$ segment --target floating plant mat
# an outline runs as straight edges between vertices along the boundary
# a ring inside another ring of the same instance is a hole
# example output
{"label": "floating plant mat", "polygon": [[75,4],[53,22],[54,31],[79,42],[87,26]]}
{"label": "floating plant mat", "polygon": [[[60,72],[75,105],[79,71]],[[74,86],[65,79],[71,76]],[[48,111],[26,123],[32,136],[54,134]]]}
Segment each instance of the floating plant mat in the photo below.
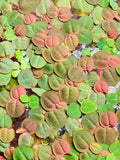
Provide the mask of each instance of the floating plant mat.
{"label": "floating plant mat", "polygon": [[0,0],[0,160],[120,160],[120,0]]}

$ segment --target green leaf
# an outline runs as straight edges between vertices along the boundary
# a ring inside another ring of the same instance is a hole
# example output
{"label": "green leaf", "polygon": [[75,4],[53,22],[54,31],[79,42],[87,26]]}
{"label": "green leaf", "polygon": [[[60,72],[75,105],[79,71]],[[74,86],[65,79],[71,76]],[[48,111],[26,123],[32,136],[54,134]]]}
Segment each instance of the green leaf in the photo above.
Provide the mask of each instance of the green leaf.
{"label": "green leaf", "polygon": [[113,10],[117,10],[118,9],[118,5],[115,1],[111,0],[110,1],[110,6],[111,6]]}
{"label": "green leaf", "polygon": [[90,30],[93,28],[93,19],[91,17],[87,16],[83,16],[77,21],[79,21],[81,28],[82,28]]}
{"label": "green leaf", "polygon": [[8,16],[8,22],[11,26],[15,26],[19,24],[23,24],[23,18],[24,16],[17,11],[15,10],[11,12]]}
{"label": "green leaf", "polygon": [[114,143],[109,147],[111,148],[109,148],[112,153],[114,153],[114,155],[118,158],[120,158],[120,149],[119,151],[120,147],[120,143]]}
{"label": "green leaf", "polygon": [[33,76],[33,74],[31,70],[27,69],[26,69],[22,71],[21,71],[18,76],[18,83],[24,87],[28,89],[31,88],[32,88],[36,85],[37,81]]}
{"label": "green leaf", "polygon": [[91,100],[95,103],[96,107],[100,107],[101,105],[105,104],[105,99],[106,101],[105,95],[102,93],[96,94],[95,92],[91,92],[88,96],[88,100],[89,98]]}
{"label": "green leaf", "polygon": [[105,104],[101,105],[98,109],[99,115],[103,112],[109,110],[113,111],[114,113],[115,111],[115,110],[113,106],[109,104]]}
{"label": "green leaf", "polygon": [[38,107],[39,105],[39,97],[35,95],[31,95],[30,97],[29,104],[30,108],[32,108],[33,109]]}
{"label": "green leaf", "polygon": [[115,93],[111,93],[107,94],[107,95],[106,99],[109,104],[114,105],[118,104],[118,95]]}
{"label": "green leaf", "polygon": [[31,58],[31,65],[35,68],[41,68],[45,66],[46,64],[46,62],[43,57],[42,57],[35,55]]}
{"label": "green leaf", "polygon": [[100,23],[104,20],[102,16],[102,10],[103,8],[99,6],[95,7],[92,13],[94,23],[97,24],[102,24]]}
{"label": "green leaf", "polygon": [[71,118],[75,118],[73,119],[81,117],[80,105],[77,103],[70,103],[72,104],[68,105],[67,110],[67,115]]}
{"label": "green leaf", "polygon": [[36,9],[36,12],[37,16],[41,17],[46,14],[47,8],[53,5],[53,2],[50,0],[41,0],[39,4]]}
{"label": "green leaf", "polygon": [[27,49],[28,45],[29,47],[30,39],[26,37],[22,38],[21,37],[17,37],[16,39],[11,42],[14,44],[15,48],[19,50],[23,50]]}
{"label": "green leaf", "polygon": [[95,111],[95,106],[94,102],[88,99],[84,99],[81,103],[81,112],[85,114],[88,114],[94,111]]}
{"label": "green leaf", "polygon": [[10,55],[10,57],[13,57],[15,53],[15,48],[13,44],[11,42],[7,41],[3,41],[1,44],[4,49],[5,55],[6,56]]}
{"label": "green leaf", "polygon": [[41,88],[32,88],[32,91],[37,94],[37,95],[41,97],[41,95],[47,90],[45,90]]}
{"label": "green leaf", "polygon": [[23,95],[20,96],[21,103],[22,102],[29,102],[29,97],[28,96],[23,94]]}
{"label": "green leaf", "polygon": [[0,74],[0,86],[7,85],[10,81],[11,77],[11,73],[7,73],[9,74]]}
{"label": "green leaf", "polygon": [[71,134],[78,128],[79,128],[79,124],[77,120],[76,119],[72,119],[69,117],[68,116],[65,126],[66,130]]}
{"label": "green leaf", "polygon": [[16,34],[15,36],[14,32],[12,28],[8,28],[5,32],[6,39],[9,41],[11,41],[15,39],[16,39]]}
{"label": "green leaf", "polygon": [[109,4],[110,0],[101,0],[99,4],[101,7],[105,7],[109,6]]}
{"label": "green leaf", "polygon": [[66,7],[70,9],[71,9],[71,5],[69,0],[58,0],[56,4],[57,7]]}
{"label": "green leaf", "polygon": [[80,33],[79,35],[78,33],[79,43],[82,44],[90,44],[92,42],[93,38],[91,31],[87,30],[88,29],[83,29]]}
{"label": "green leaf", "polygon": [[0,65],[0,73],[6,74],[11,72],[13,68],[14,63],[13,62],[12,60],[8,58],[5,58],[1,60]]}
{"label": "green leaf", "polygon": [[16,147],[14,152],[13,155],[13,159],[16,160],[20,159],[23,160],[32,160],[33,153],[33,149],[27,146],[21,145],[17,147]]}
{"label": "green leaf", "polygon": [[90,13],[93,9],[93,5],[88,4],[85,0],[73,0],[72,4],[74,9],[79,10],[83,11],[81,12]]}

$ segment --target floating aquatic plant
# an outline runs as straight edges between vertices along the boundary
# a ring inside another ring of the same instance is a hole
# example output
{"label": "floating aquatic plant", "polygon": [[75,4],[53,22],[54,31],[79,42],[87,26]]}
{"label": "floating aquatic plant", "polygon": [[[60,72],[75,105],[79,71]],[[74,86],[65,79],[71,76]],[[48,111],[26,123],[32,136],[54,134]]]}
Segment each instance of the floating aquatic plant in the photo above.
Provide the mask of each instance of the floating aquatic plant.
{"label": "floating aquatic plant", "polygon": [[76,131],[75,132],[73,135],[73,142],[76,149],[80,152],[84,152],[88,150],[89,149],[89,145],[92,144],[93,140],[94,142],[94,138],[92,134],[85,130],[80,129]]}
{"label": "floating aquatic plant", "polygon": [[112,111],[111,110],[107,110],[107,111],[102,112],[99,118],[99,121],[102,127],[106,128],[107,127],[115,127],[118,121],[117,119],[117,115]]}
{"label": "floating aquatic plant", "polygon": [[24,113],[25,109],[25,105],[19,101],[14,101],[11,99],[9,99],[6,104],[6,110],[9,116],[12,117],[19,117]]}
{"label": "floating aquatic plant", "polygon": [[33,134],[37,131],[37,125],[38,127],[37,121],[33,118],[28,118],[24,119],[24,120],[21,125],[21,127],[25,129],[26,131],[32,135]]}
{"label": "floating aquatic plant", "polygon": [[0,159],[27,160],[79,160],[115,160],[120,158],[119,149],[120,113],[119,104],[120,106],[120,88],[119,84],[120,78],[120,22],[120,5],[119,0],[64,0],[1,0],[0,5],[0,94]]}
{"label": "floating aquatic plant", "polygon": [[69,143],[66,139],[62,138],[58,138],[60,139],[55,140],[53,144],[52,145],[52,150],[55,156],[60,157],[65,156],[63,155],[69,153],[71,148]]}

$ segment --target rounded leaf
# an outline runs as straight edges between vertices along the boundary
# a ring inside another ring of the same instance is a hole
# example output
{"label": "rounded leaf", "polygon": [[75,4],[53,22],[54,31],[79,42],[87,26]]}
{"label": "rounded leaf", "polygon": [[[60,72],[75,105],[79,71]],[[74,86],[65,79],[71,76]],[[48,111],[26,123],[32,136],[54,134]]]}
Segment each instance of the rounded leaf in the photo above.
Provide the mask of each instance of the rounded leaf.
{"label": "rounded leaf", "polygon": [[87,70],[89,73],[92,69],[93,71],[94,65],[94,59],[92,57],[84,56],[80,58],[78,62],[78,66],[83,70]]}
{"label": "rounded leaf", "polygon": [[114,155],[118,158],[120,158],[120,151],[119,153],[120,144],[118,143],[113,143],[112,145],[111,143],[110,150],[113,154],[114,152]]}
{"label": "rounded leaf", "polygon": [[120,81],[120,77],[117,73],[115,69],[116,68],[108,68],[110,69],[106,69],[102,71],[101,70],[100,77],[101,79],[105,81],[110,85],[114,85]]}
{"label": "rounded leaf", "polygon": [[35,23],[36,22],[36,18],[34,14],[28,13],[30,14],[25,14],[24,17],[24,23],[28,25],[32,23]]}
{"label": "rounded leaf", "polygon": [[45,40],[45,45],[47,48],[51,48],[55,46],[60,44],[60,41],[58,36],[54,34],[50,34],[50,36],[49,34]]}
{"label": "rounded leaf", "polygon": [[58,8],[54,5],[50,6],[47,10],[47,15],[51,18],[57,18],[58,14]]}
{"label": "rounded leaf", "polygon": [[36,9],[37,5],[37,1],[33,0],[19,0],[18,2],[19,6],[19,10],[20,12],[25,14],[26,13],[30,13]]}
{"label": "rounded leaf", "polygon": [[41,113],[44,113],[44,111],[41,106],[38,107],[34,109],[31,109],[30,112],[30,117],[34,118],[34,119],[38,121],[36,122],[43,122],[44,120],[44,115]]}
{"label": "rounded leaf", "polygon": [[16,148],[13,154],[13,159],[16,160],[22,159],[25,160],[32,160],[33,153],[33,149],[29,147],[24,145],[21,145],[17,147]]}
{"label": "rounded leaf", "polygon": [[4,90],[0,92],[0,106],[5,107],[5,105],[8,99],[10,98],[9,93],[7,90]]}
{"label": "rounded leaf", "polygon": [[45,41],[47,37],[46,33],[42,32],[37,32],[33,35],[32,40],[33,44],[39,47],[44,47],[45,43]]}
{"label": "rounded leaf", "polygon": [[31,95],[29,100],[29,104],[30,108],[36,109],[35,108],[39,107],[39,97],[36,95]]}
{"label": "rounded leaf", "polygon": [[116,130],[113,128],[109,128],[111,127],[105,128],[99,127],[96,129],[95,136],[95,137],[98,143],[104,143],[110,145],[115,142],[117,135]]}
{"label": "rounded leaf", "polygon": [[58,10],[58,17],[60,21],[65,22],[71,19],[72,16],[71,13],[70,9],[66,7],[60,7]]}
{"label": "rounded leaf", "polygon": [[[4,50],[4,55],[2,54],[2,56],[2,57],[10,55],[8,56],[13,57],[15,52],[15,46],[11,43],[7,41],[3,41],[2,43],[1,41],[1,47],[0,48],[2,47],[2,50]],[[1,53],[3,52],[1,50],[1,49],[0,49]],[[1,57],[1,56],[0,55],[0,57]]]}
{"label": "rounded leaf", "polygon": [[34,77],[37,79],[41,77],[42,77],[42,76],[44,72],[44,68],[37,69],[33,68],[32,72],[33,72]]}
{"label": "rounded leaf", "polygon": [[92,144],[93,140],[94,142],[94,138],[93,135],[89,132],[85,130],[80,129],[76,131],[75,132],[73,135],[73,142],[76,149],[77,150],[80,152],[85,152],[89,149],[89,145]]}
{"label": "rounded leaf", "polygon": [[56,105],[59,101],[59,97],[57,93],[53,91],[47,91],[43,93],[40,100],[41,102],[42,107],[46,110],[49,111],[51,111],[55,109]]}
{"label": "rounded leaf", "polygon": [[78,45],[79,44],[79,40],[77,35],[71,34],[72,35],[67,35],[65,39],[65,44],[68,48],[69,46],[69,49],[75,50],[75,49]]}
{"label": "rounded leaf", "polygon": [[107,93],[108,89],[108,85],[106,81],[102,80],[97,80],[99,81],[96,81],[94,85],[94,89],[96,93],[103,93],[101,92],[106,93]]}
{"label": "rounded leaf", "polygon": [[46,74],[42,74],[44,75],[38,79],[38,86],[43,89],[46,90],[50,90],[49,81],[49,76],[46,75]]}
{"label": "rounded leaf", "polygon": [[14,129],[13,129],[4,128],[0,129],[0,140],[5,143],[9,143],[10,142],[14,139],[15,135],[15,133]]}
{"label": "rounded leaf", "polygon": [[24,104],[19,101],[14,101],[10,99],[9,99],[6,104],[6,110],[9,116],[11,117],[15,117],[15,118],[19,117],[24,113],[25,109],[25,104]]}
{"label": "rounded leaf", "polygon": [[64,84],[64,79],[61,78],[54,74],[53,75],[49,77],[49,84],[51,89],[55,90],[59,90],[59,88],[62,87],[60,86]]}
{"label": "rounded leaf", "polygon": [[18,85],[13,87],[12,88],[10,91],[10,96],[13,101],[18,101],[20,97],[20,96],[24,94],[25,96],[26,92],[26,90],[22,85]]}
{"label": "rounded leaf", "polygon": [[54,71],[59,77],[64,78],[66,77],[68,70],[72,65],[72,62],[69,60],[65,58],[64,58],[62,62],[56,63],[54,65]]}
{"label": "rounded leaf", "polygon": [[86,85],[93,86],[94,86],[94,83],[100,79],[98,75],[95,71],[92,71],[92,72],[86,75],[85,82],[88,84]]}
{"label": "rounded leaf", "polygon": [[113,111],[114,113],[115,111],[115,110],[113,106],[109,104],[105,104],[101,105],[98,109],[99,115],[103,112],[109,110]]}
{"label": "rounded leaf", "polygon": [[118,12],[114,10],[113,10],[109,7],[105,7],[104,9],[103,7],[102,14],[102,15],[104,19],[109,21],[114,20],[112,19],[118,16]]}
{"label": "rounded leaf", "polygon": [[0,115],[0,128],[8,128],[12,126],[12,118],[11,120],[10,116],[6,115],[8,114],[3,113],[1,114]]}
{"label": "rounded leaf", "polygon": [[56,139],[52,145],[52,150],[55,156],[58,157],[63,157],[64,155],[65,154],[70,152],[71,148],[69,143],[66,139],[62,138],[58,138],[60,139]]}
{"label": "rounded leaf", "polygon": [[96,52],[93,56],[93,58],[95,63],[95,67],[98,69],[104,69],[108,68],[110,56],[107,52],[101,51]]}
{"label": "rounded leaf", "polygon": [[84,71],[81,70],[81,68],[75,65],[73,65],[73,67],[72,65],[68,71],[68,76],[70,79],[71,80],[75,82],[81,82],[85,79],[85,75]]}
{"label": "rounded leaf", "polygon": [[38,124],[36,120],[33,118],[27,118],[23,120],[21,126],[21,127],[25,129],[28,133],[33,134],[37,131]]}
{"label": "rounded leaf", "polygon": [[90,30],[93,28],[93,19],[91,17],[87,16],[81,16],[79,20],[78,20],[82,29],[83,28]]}
{"label": "rounded leaf", "polygon": [[88,114],[94,111],[95,110],[95,106],[94,102],[89,99],[84,99],[81,103],[81,112],[85,114]]}
{"label": "rounded leaf", "polygon": [[91,131],[93,130],[94,131],[99,125],[99,117],[97,113],[96,112],[92,112],[92,113],[85,115],[82,119],[82,125],[83,129]]}
{"label": "rounded leaf", "polygon": [[111,93],[107,94],[107,95],[106,99],[109,104],[113,105],[117,105],[118,104],[118,100],[119,98],[117,94],[115,93]]}
{"label": "rounded leaf", "polygon": [[18,145],[20,146],[21,145],[25,145],[31,147],[32,147],[33,143],[34,143],[34,139],[29,133],[25,132],[26,133],[23,133],[19,136],[18,141]]}
{"label": "rounded leaf", "polygon": [[111,28],[107,30],[107,34],[109,38],[111,38],[115,40],[118,36],[118,33],[116,29],[112,28]]}
{"label": "rounded leaf", "polygon": [[56,109],[54,111],[48,112],[45,114],[45,118],[48,124],[54,128],[57,129],[64,127],[66,120],[66,113],[65,115],[64,111],[60,111]]}
{"label": "rounded leaf", "polygon": [[79,122],[75,119],[71,119],[70,117],[68,118],[67,118],[65,126],[66,130],[71,134],[73,134],[74,131],[78,128],[79,128]]}
{"label": "rounded leaf", "polygon": [[92,32],[86,29],[83,29],[80,33],[79,35],[78,33],[79,43],[82,44],[90,44],[92,42],[93,38]]}
{"label": "rounded leaf", "polygon": [[106,128],[109,127],[115,127],[117,124],[118,120],[117,116],[113,111],[109,110],[108,110],[106,111],[105,111],[100,114],[99,121],[102,127]]}
{"label": "rounded leaf", "polygon": [[118,25],[117,21],[113,20],[111,21],[103,20],[102,23],[102,28],[106,31],[111,28],[117,29],[118,27]]}
{"label": "rounded leaf", "polygon": [[0,74],[0,86],[2,86],[7,85],[10,81],[11,77],[11,73],[7,73],[9,74]]}
{"label": "rounded leaf", "polygon": [[110,67],[115,68],[120,64],[120,58],[116,57],[117,56],[113,56],[110,58],[109,65]]}
{"label": "rounded leaf", "polygon": [[68,56],[68,51],[64,46],[56,45],[58,46],[54,46],[51,51],[51,56],[54,61],[59,62],[65,57]]}
{"label": "rounded leaf", "polygon": [[76,118],[82,117],[81,116],[80,105],[77,103],[70,103],[72,104],[68,105],[67,110],[67,115],[70,117],[75,119]]}
{"label": "rounded leaf", "polygon": [[43,57],[37,56],[39,55],[34,55],[33,57],[32,55],[31,62],[32,67],[37,68],[41,68],[45,66],[46,64],[46,62]]}
{"label": "rounded leaf", "polygon": [[18,76],[18,83],[24,87],[28,89],[32,88],[36,85],[37,81],[33,76],[33,74],[31,70],[27,69],[26,69],[22,71],[21,71]]}
{"label": "rounded leaf", "polygon": [[15,34],[20,37],[25,37],[26,33],[27,33],[27,29],[25,25],[23,24],[19,24],[15,26],[14,31]]}
{"label": "rounded leaf", "polygon": [[5,58],[1,60],[0,65],[0,73],[6,74],[11,72],[13,68],[14,64],[12,60],[7,58]]}
{"label": "rounded leaf", "polygon": [[41,138],[46,138],[51,135],[53,128],[52,130],[52,126],[51,128],[45,121],[41,123],[38,123],[38,127],[36,133],[37,136]]}
{"label": "rounded leaf", "polygon": [[74,34],[72,33],[77,34],[78,34],[80,30],[80,26],[78,21],[75,19],[70,19],[69,21],[64,23],[63,26],[63,32],[66,34]]}
{"label": "rounded leaf", "polygon": [[8,16],[8,22],[11,26],[15,26],[19,24],[23,24],[23,15],[18,12],[18,11],[15,10],[11,12]]}
{"label": "rounded leaf", "polygon": [[28,48],[30,41],[30,39],[26,37],[20,38],[22,37],[17,37],[14,41],[13,39],[13,43],[16,49],[21,50],[26,50]]}
{"label": "rounded leaf", "polygon": [[95,92],[91,92],[88,96],[88,99],[92,100],[95,104],[97,108],[98,106],[100,109],[100,106],[105,104],[105,100],[106,100],[105,94],[101,93],[97,94]]}
{"label": "rounded leaf", "polygon": [[13,157],[13,153],[15,149],[14,147],[9,147],[5,149],[4,152],[4,156],[9,159],[12,159]]}
{"label": "rounded leaf", "polygon": [[43,48],[42,55],[47,62],[50,63],[54,63],[54,62],[51,56],[51,49],[49,48],[45,48],[44,50]]}
{"label": "rounded leaf", "polygon": [[102,148],[101,144],[94,142],[90,145],[90,150],[95,154],[99,154],[102,149]]}
{"label": "rounded leaf", "polygon": [[61,99],[62,100],[66,102],[68,104],[75,102],[78,100],[80,93],[79,89],[76,87],[69,87],[64,85],[60,88],[59,93],[59,95]]}
{"label": "rounded leaf", "polygon": [[40,160],[44,160],[47,159],[45,160],[49,159],[52,154],[52,151],[50,146],[44,145],[40,147],[38,156]]}

